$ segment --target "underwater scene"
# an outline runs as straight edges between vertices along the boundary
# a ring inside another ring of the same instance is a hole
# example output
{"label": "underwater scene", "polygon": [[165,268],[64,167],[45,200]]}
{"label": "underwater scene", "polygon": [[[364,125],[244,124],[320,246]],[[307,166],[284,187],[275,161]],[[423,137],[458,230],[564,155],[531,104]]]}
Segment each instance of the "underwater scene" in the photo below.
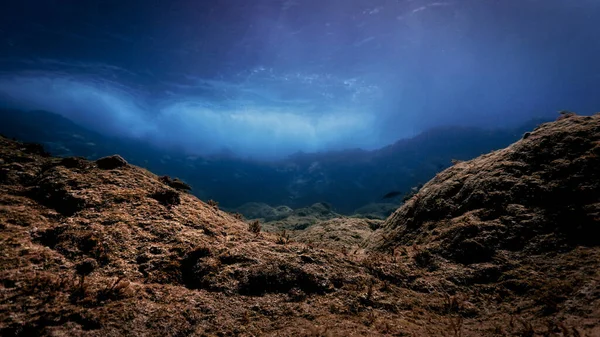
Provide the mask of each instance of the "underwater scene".
{"label": "underwater scene", "polygon": [[600,336],[600,61],[600,2],[593,0],[206,0],[143,1],[139,0],[7,0],[0,7],[0,336]]}

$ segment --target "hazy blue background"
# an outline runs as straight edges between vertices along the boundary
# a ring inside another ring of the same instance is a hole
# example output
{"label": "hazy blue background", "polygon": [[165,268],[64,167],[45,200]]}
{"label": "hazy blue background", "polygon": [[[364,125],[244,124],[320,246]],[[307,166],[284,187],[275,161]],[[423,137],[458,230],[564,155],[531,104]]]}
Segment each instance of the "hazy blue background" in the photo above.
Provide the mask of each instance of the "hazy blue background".
{"label": "hazy blue background", "polygon": [[457,1],[397,0],[285,0],[155,1],[5,0],[0,11],[0,104],[4,107],[51,110],[101,133],[139,138],[198,154],[222,152],[261,158],[280,157],[298,151],[308,152],[359,147],[372,150],[437,125],[460,125],[491,127],[516,125],[531,118],[552,115],[562,108],[590,114],[600,109],[600,2],[595,0],[463,0]]}

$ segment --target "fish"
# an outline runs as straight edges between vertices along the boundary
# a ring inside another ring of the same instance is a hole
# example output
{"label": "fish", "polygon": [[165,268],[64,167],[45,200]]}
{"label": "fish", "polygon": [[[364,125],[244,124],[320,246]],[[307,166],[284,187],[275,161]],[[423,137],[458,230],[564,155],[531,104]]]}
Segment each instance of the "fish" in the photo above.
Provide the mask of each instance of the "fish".
{"label": "fish", "polygon": [[402,194],[401,192],[397,191],[391,191],[383,196],[382,199],[388,199],[393,198]]}

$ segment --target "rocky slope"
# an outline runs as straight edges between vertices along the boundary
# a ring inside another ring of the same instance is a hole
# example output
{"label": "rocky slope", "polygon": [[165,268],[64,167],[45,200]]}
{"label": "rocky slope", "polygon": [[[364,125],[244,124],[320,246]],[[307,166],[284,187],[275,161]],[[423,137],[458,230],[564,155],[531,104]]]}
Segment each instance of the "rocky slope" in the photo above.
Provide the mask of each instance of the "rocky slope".
{"label": "rocky slope", "polygon": [[420,254],[428,258],[424,263],[435,265],[437,259],[476,268],[478,274],[473,276],[478,283],[502,285],[509,294],[522,294],[520,312],[549,314],[563,311],[563,317],[569,317],[582,327],[591,322],[594,327],[592,335],[600,335],[600,270],[600,114],[584,117],[565,112],[556,122],[544,124],[524,136],[522,140],[502,150],[496,151],[467,162],[461,162],[439,174],[422,188],[418,193],[390,217],[369,244],[376,250],[385,251],[408,245],[418,245]]}
{"label": "rocky slope", "polygon": [[411,243],[429,243],[441,255],[456,262],[465,263],[490,262],[498,251],[526,251],[532,253],[561,250],[569,250],[578,245],[595,246],[600,244],[600,141],[600,114],[587,117],[567,116],[554,123],[547,123],[526,134],[522,140],[502,150],[496,151],[467,162],[461,162],[439,174],[422,188],[414,197],[387,219],[383,233],[387,240],[379,244],[379,248]]}
{"label": "rocky slope", "polygon": [[326,336],[390,335],[399,336],[596,336],[600,334],[600,251],[598,242],[600,114],[590,117],[572,116],[544,125],[510,147],[455,166],[438,175],[384,223],[355,219],[338,218],[313,225],[290,240],[278,234],[250,232],[248,224],[166,183],[170,182],[114,156],[92,162],[79,158],[51,158],[38,147],[0,138],[0,336],[54,335],[89,336],[145,335],[152,336],[221,336],[225,335]]}

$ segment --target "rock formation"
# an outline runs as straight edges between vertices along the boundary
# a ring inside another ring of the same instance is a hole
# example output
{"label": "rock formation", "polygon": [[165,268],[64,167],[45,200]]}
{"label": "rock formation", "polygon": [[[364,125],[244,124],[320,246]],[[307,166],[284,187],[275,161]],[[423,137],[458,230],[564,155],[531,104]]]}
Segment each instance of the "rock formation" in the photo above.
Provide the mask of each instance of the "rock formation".
{"label": "rock formation", "polygon": [[507,336],[600,336],[600,114],[588,117],[572,115],[541,126],[510,147],[453,166],[439,174],[383,223],[343,217],[313,225],[290,240],[273,233],[251,233],[246,222],[199,200],[168,180],[114,157],[96,163],[80,158],[51,158],[38,148],[0,137],[0,336],[68,335],[73,336],[157,335],[170,336],[264,335],[271,336]]}

